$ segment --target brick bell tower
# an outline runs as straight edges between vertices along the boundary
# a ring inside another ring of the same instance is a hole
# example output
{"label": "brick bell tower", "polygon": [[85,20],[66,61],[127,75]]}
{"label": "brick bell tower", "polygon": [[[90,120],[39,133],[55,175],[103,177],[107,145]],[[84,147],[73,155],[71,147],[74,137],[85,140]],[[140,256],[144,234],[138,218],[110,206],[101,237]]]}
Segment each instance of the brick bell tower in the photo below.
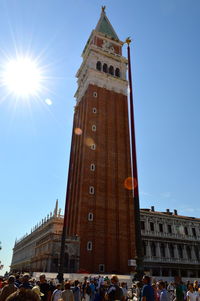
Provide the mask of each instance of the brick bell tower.
{"label": "brick bell tower", "polygon": [[135,258],[133,199],[131,191],[126,188],[126,179],[131,177],[131,164],[129,130],[127,92],[128,83],[126,79],[127,67],[127,59],[122,56],[122,44],[108,19],[105,12],[105,7],[103,7],[97,27],[92,32],[82,53],[83,61],[77,73],[78,87],[75,96],[77,100],[75,109],[68,184],[67,211],[67,235],[72,236],[77,235],[80,240],[80,251],[79,270],[85,270],[91,273],[111,273],[126,274],[132,272],[131,259]]}

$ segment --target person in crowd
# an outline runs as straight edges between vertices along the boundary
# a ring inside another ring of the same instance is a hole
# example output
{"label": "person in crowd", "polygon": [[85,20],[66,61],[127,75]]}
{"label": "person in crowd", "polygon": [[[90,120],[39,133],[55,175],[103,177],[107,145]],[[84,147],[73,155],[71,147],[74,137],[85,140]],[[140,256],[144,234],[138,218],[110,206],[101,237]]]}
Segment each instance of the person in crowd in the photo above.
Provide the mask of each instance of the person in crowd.
{"label": "person in crowd", "polygon": [[184,300],[188,299],[187,298],[186,295],[188,289],[187,288],[186,284],[183,282],[181,282],[183,292],[184,296]]}
{"label": "person in crowd", "polygon": [[199,286],[199,284],[197,280],[195,280],[193,284],[194,291],[198,292]]}
{"label": "person in crowd", "polygon": [[95,296],[95,301],[105,301],[106,299],[106,293],[108,289],[108,285],[107,281],[102,281],[104,282],[101,282],[99,289],[98,288]]}
{"label": "person in crowd", "polygon": [[17,287],[15,285],[15,276],[11,275],[10,275],[8,279],[8,284],[3,287],[0,294],[0,301],[5,301],[7,297],[16,291],[17,291]]}
{"label": "person in crowd", "polygon": [[103,286],[104,281],[107,281],[103,279],[105,278],[104,277],[99,275],[97,279],[97,290],[99,290],[101,286],[102,284]]}
{"label": "person in crowd", "polygon": [[158,285],[159,293],[159,300],[162,301],[169,301],[169,295],[167,289],[166,291],[166,286],[164,281],[159,281]]}
{"label": "person in crowd", "polygon": [[186,292],[187,300],[188,301],[198,301],[198,294],[195,290],[194,292],[193,284],[189,284],[187,294]]}
{"label": "person in crowd", "polygon": [[2,278],[1,282],[0,293],[2,289],[2,288],[9,283],[4,279],[6,278],[2,277],[1,280]]}
{"label": "person in crowd", "polygon": [[175,288],[173,283],[171,282],[170,282],[167,287],[167,290],[169,294],[169,301],[173,301],[175,297]]}
{"label": "person in crowd", "polygon": [[200,289],[199,287],[197,294],[197,301],[200,301]]}
{"label": "person in crowd", "polygon": [[45,274],[41,274],[39,279],[40,279],[38,283],[38,285],[40,288],[40,290],[44,295],[41,297],[42,301],[50,301],[51,297],[51,294],[50,285],[47,283]]}
{"label": "person in crowd", "polygon": [[155,301],[159,301],[159,294],[158,283],[155,282],[155,280],[152,284],[152,287],[154,291],[154,299]]}
{"label": "person in crowd", "polygon": [[33,287],[32,290],[34,292],[38,295],[40,300],[41,300],[41,297],[45,295],[40,291],[40,287],[36,285],[36,286]]}
{"label": "person in crowd", "polygon": [[84,289],[84,297],[85,301],[90,301],[90,298],[92,294],[92,291],[90,286],[90,282],[88,281],[86,281],[86,285]]}
{"label": "person in crowd", "polygon": [[91,292],[90,301],[94,301],[96,291],[95,282],[94,284],[94,279],[91,279],[90,284]]}
{"label": "person in crowd", "polygon": [[73,292],[74,296],[74,301],[81,301],[81,291],[79,286],[79,282],[80,281],[76,280],[74,282]]}
{"label": "person in crowd", "polygon": [[149,276],[145,275],[144,275],[142,279],[143,284],[144,284],[142,289],[141,298],[142,301],[155,301],[154,294],[154,290],[151,285],[151,278]]}
{"label": "person in crowd", "polygon": [[55,287],[54,282],[52,278],[49,282],[50,289],[51,291],[51,295],[56,288],[56,285]]}
{"label": "person in crowd", "polygon": [[10,295],[6,300],[7,301],[40,301],[40,299],[38,295],[33,291],[31,290],[33,289],[24,289],[20,290],[20,289]]}
{"label": "person in crowd", "polygon": [[58,301],[58,299],[61,299],[62,290],[61,289],[61,285],[59,282],[56,286],[56,288],[53,292],[51,297],[51,301]]}
{"label": "person in crowd", "polygon": [[175,295],[176,301],[184,301],[184,298],[185,296],[183,288],[180,277],[176,277],[175,280]]}
{"label": "person in crowd", "polygon": [[64,287],[64,291],[62,291],[61,296],[61,297],[63,300],[64,301],[74,301],[74,295],[71,289],[70,283],[69,281],[65,283]]}
{"label": "person in crowd", "polygon": [[29,281],[29,282],[32,287],[36,286],[36,280],[33,278],[32,277]]}
{"label": "person in crowd", "polygon": [[123,300],[123,292],[119,285],[119,280],[117,276],[115,275],[114,274],[111,278],[111,285],[109,287],[107,292],[105,296],[109,301],[119,300]]}
{"label": "person in crowd", "polygon": [[21,278],[19,273],[15,275],[16,281],[15,279],[15,284],[17,287],[18,289],[19,287],[22,283]]}
{"label": "person in crowd", "polygon": [[22,278],[22,282],[19,286],[19,289],[32,289],[33,286],[31,285],[29,281],[30,277],[29,273],[24,273],[26,274],[23,274]]}
{"label": "person in crowd", "polygon": [[128,294],[127,283],[126,282],[122,282],[121,284],[121,288],[123,293],[123,300],[126,301],[128,298]]}
{"label": "person in crowd", "polygon": [[140,301],[141,299],[141,285],[140,281],[136,281],[134,285],[133,300],[136,301]]}
{"label": "person in crowd", "polygon": [[1,276],[0,279],[0,291],[2,288],[3,278]]}

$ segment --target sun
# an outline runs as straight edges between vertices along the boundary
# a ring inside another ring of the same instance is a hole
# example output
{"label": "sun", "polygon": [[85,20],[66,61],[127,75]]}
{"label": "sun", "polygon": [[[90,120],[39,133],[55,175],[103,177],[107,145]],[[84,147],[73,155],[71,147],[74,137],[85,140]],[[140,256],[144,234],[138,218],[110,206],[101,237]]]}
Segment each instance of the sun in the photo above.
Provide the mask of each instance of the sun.
{"label": "sun", "polygon": [[27,97],[37,95],[40,91],[42,87],[42,74],[41,70],[38,65],[36,60],[35,60],[30,57],[17,57],[19,58],[9,60],[5,65],[4,67],[3,78],[3,85],[7,88],[9,92],[17,96],[18,97]]}

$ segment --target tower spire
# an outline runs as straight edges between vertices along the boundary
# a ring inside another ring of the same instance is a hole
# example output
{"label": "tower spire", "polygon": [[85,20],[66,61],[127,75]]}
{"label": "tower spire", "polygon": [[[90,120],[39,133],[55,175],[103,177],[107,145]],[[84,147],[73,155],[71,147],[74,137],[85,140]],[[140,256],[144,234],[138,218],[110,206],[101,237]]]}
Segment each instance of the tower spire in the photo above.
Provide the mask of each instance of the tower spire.
{"label": "tower spire", "polygon": [[101,9],[102,7],[102,14],[106,14],[105,13],[106,6],[102,6]]}
{"label": "tower spire", "polygon": [[54,216],[57,216],[58,212],[58,199],[56,199],[56,203],[54,211]]}
{"label": "tower spire", "polygon": [[100,18],[95,29],[96,31],[101,33],[113,39],[118,40],[120,40],[119,39],[115,31],[107,17],[105,12],[106,6],[102,6],[102,9]]}

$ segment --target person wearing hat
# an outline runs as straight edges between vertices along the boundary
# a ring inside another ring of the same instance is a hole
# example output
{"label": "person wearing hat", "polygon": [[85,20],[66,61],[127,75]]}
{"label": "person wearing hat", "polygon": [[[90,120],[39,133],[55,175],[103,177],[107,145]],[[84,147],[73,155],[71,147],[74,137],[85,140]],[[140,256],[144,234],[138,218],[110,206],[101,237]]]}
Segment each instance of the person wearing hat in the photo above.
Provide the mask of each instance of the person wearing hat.
{"label": "person wearing hat", "polygon": [[22,284],[19,285],[19,289],[32,289],[33,286],[31,285],[29,281],[30,277],[29,273],[25,273],[24,275],[23,273],[22,280]]}
{"label": "person wearing hat", "polygon": [[36,285],[36,287],[35,285],[32,289],[33,293],[34,291],[39,297],[41,301],[41,296],[45,296],[44,295],[40,290],[40,287]]}

